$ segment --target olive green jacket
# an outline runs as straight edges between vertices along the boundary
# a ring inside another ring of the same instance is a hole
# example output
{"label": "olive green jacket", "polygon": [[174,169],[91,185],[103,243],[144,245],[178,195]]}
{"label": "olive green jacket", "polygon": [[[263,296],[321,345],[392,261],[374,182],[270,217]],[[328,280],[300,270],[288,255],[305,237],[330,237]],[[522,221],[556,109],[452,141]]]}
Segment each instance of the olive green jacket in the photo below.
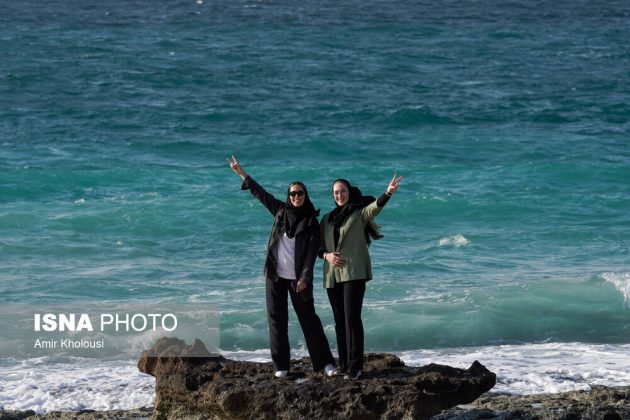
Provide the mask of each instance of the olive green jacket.
{"label": "olive green jacket", "polygon": [[377,206],[378,202],[374,201],[363,209],[353,212],[346,220],[340,228],[340,235],[337,248],[334,247],[334,225],[328,221],[329,213],[325,214],[320,223],[322,231],[323,246],[327,252],[340,252],[347,262],[341,267],[335,267],[324,259],[323,283],[325,288],[333,288],[336,282],[343,282],[355,280],[372,280],[371,262],[366,241],[364,229],[367,223],[381,212],[382,208]]}

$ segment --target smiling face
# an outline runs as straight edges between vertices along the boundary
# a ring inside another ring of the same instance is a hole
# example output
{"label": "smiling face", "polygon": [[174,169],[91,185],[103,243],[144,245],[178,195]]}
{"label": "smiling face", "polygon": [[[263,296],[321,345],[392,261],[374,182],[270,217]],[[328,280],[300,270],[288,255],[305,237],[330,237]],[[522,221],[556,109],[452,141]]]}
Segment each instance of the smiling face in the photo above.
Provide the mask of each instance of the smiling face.
{"label": "smiling face", "polygon": [[305,191],[302,186],[298,184],[295,184],[290,186],[289,192],[289,196],[290,202],[293,207],[299,207],[303,205],[305,201]]}
{"label": "smiling face", "polygon": [[349,190],[347,185],[344,182],[338,181],[333,184],[333,197],[335,202],[338,206],[342,206],[349,202],[350,195]]}

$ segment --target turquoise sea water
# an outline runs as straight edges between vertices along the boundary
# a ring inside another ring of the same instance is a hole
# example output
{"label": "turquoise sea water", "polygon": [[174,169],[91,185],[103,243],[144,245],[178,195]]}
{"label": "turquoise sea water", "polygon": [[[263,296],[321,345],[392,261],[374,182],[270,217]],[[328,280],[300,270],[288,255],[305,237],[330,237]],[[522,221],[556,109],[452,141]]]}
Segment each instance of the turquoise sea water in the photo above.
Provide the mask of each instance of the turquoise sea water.
{"label": "turquoise sea water", "polygon": [[[368,351],[414,352],[553,343],[618,347],[630,344],[630,6],[624,1],[585,2],[491,1],[393,2],[183,1],[106,1],[0,2],[0,288],[0,303],[56,303],[145,300],[213,303],[221,307],[221,347],[227,352],[259,352],[268,348],[262,270],[271,219],[230,170],[225,159],[235,153],[247,171],[272,193],[282,196],[290,180],[305,181],[316,206],[326,212],[333,206],[329,183],[345,177],[371,195],[381,194],[395,171],[406,179],[378,219],[385,237],[371,246],[375,279],[369,283],[363,312]],[[323,289],[316,287],[316,306],[334,347],[332,316]],[[294,317],[289,330],[297,352],[304,342]]]}

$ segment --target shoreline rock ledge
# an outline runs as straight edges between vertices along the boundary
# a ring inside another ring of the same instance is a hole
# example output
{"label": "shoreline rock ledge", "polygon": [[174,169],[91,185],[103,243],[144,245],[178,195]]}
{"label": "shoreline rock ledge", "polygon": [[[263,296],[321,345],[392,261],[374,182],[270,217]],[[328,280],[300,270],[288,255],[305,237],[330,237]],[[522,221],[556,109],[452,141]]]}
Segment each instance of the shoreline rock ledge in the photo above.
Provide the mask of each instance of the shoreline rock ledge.
{"label": "shoreline rock ledge", "polygon": [[160,338],[152,348],[143,352],[138,364],[139,371],[156,377],[156,394],[152,419],[375,419],[384,418],[407,419],[425,419],[460,404],[469,404],[496,385],[496,375],[476,361],[466,370],[435,364],[419,367],[408,367],[396,356],[389,354],[365,354],[364,378],[357,381],[345,381],[342,375],[331,377],[312,371],[309,357],[292,361],[292,371],[287,378],[274,378],[272,364],[232,360],[210,355],[201,341],[196,340],[191,346],[176,338]]}

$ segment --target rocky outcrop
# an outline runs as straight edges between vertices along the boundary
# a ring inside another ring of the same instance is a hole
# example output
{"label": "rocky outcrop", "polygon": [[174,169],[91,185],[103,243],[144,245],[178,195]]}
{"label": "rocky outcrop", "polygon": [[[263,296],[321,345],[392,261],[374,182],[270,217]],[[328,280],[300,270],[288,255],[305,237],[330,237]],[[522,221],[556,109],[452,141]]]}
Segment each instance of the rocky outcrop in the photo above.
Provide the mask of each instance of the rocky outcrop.
{"label": "rocky outcrop", "polygon": [[474,362],[468,370],[435,364],[419,367],[407,367],[398,357],[388,354],[366,354],[364,380],[348,381],[339,376],[330,378],[311,370],[310,359],[304,358],[292,362],[292,371],[288,378],[274,379],[272,364],[229,360],[222,357],[187,357],[191,354],[203,355],[203,344],[197,341],[190,347],[178,339],[162,338],[152,348],[144,352],[138,363],[139,370],[156,377],[156,394],[153,419],[376,419],[380,418],[419,419],[429,418],[447,408],[471,402],[494,386],[497,377],[478,362]]}
{"label": "rocky outcrop", "polygon": [[542,394],[522,396],[498,395],[490,395],[481,397],[473,403],[476,408],[450,410],[435,417],[435,420],[471,420],[484,419],[505,420],[509,419],[536,420],[623,420],[630,419],[630,387],[617,387],[593,386],[591,391],[574,391],[555,394]]}

